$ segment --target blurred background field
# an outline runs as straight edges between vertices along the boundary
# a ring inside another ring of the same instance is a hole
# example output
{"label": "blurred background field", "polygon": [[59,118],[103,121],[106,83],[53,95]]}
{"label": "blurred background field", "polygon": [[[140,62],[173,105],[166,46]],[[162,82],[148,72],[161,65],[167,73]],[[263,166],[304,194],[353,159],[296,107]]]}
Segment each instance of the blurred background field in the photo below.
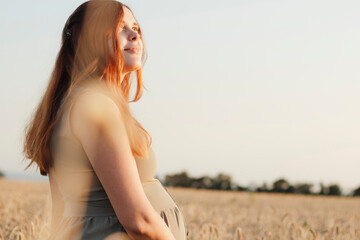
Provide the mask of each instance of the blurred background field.
{"label": "blurred background field", "polygon": [[[231,175],[234,181],[245,186],[272,182],[281,176],[291,183],[302,182],[329,185],[335,183],[340,185],[344,193],[349,193],[360,185],[359,171],[360,165],[360,110],[358,106],[360,101],[360,46],[359,15],[360,1],[354,0],[307,0],[297,1],[229,0],[220,2],[215,0],[181,1],[154,0],[150,1],[124,0],[132,9],[142,29],[148,51],[148,58],[144,66],[143,79],[146,89],[140,101],[130,105],[134,116],[153,137],[153,148],[158,161],[157,173],[163,175],[185,170],[192,176],[215,175],[221,172]],[[17,1],[4,1],[0,10],[0,71],[2,78],[0,82],[0,107],[4,113],[0,121],[0,169],[7,177],[22,178],[27,161],[22,162],[23,129],[38,104],[47,85],[59,50],[63,27],[68,17],[84,0],[72,1],[21,0]]]}
{"label": "blurred background field", "polygon": [[[188,240],[205,240],[274,239],[310,239],[330,239],[342,240],[355,239],[360,239],[360,197],[318,196],[312,196],[296,194],[266,193],[215,190],[173,187],[165,187],[177,203],[184,216],[189,232]],[[0,179],[0,239],[4,240],[23,239],[47,239],[50,223],[51,200],[49,187],[47,182],[26,181],[19,181]]]}
{"label": "blurred background field", "polygon": [[[360,199],[349,195],[360,195],[360,110],[358,106],[360,101],[360,48],[359,15],[360,1],[312,0],[293,1],[231,0],[221,2],[213,0],[198,0],[168,1],[164,0],[142,1],[124,0],[132,9],[142,29],[148,51],[143,77],[146,90],[141,100],[131,105],[135,117],[151,134],[158,163],[157,174],[165,176],[166,185],[184,214],[189,231],[189,240],[290,239],[360,239]],[[46,239],[49,228],[51,203],[47,178],[40,176],[38,172],[24,171],[28,161],[22,161],[23,130],[46,88],[60,45],[62,29],[69,15],[82,1],[22,1],[4,1],[0,10],[0,70],[2,77],[0,84],[0,107],[4,113],[0,121],[0,171],[7,179],[0,179],[0,239]],[[200,189],[194,188],[214,188],[228,191]]]}

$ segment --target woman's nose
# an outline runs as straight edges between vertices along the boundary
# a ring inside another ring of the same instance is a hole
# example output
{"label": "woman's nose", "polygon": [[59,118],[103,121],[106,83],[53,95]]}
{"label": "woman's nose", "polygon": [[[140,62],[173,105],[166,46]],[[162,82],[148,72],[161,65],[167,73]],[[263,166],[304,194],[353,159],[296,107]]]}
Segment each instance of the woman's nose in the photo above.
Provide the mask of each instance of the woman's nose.
{"label": "woman's nose", "polygon": [[139,33],[133,30],[131,30],[131,32],[129,34],[128,39],[131,41],[137,40],[140,36]]}

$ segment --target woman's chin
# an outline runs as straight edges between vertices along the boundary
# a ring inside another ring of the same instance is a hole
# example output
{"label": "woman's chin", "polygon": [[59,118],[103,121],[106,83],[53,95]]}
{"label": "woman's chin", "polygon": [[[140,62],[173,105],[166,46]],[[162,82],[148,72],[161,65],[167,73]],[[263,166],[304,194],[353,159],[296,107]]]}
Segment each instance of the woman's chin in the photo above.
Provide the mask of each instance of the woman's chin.
{"label": "woman's chin", "polygon": [[136,71],[142,68],[143,67],[139,64],[135,64],[137,65],[126,66],[124,69],[124,72],[131,72]]}

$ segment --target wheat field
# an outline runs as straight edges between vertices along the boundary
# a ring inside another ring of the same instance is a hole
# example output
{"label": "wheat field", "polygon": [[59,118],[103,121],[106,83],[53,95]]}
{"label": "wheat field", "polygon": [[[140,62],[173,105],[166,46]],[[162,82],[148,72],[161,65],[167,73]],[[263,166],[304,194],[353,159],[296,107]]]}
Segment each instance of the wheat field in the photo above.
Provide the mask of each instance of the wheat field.
{"label": "wheat field", "polygon": [[[344,240],[353,239],[360,240],[360,198],[297,195],[219,191],[215,190],[176,188],[167,187],[168,191],[176,202],[184,216],[189,233],[188,240],[248,240],[252,239],[257,240],[275,239],[288,240],[312,239]],[[51,198],[48,183],[44,182],[10,181],[12,180],[0,179],[0,239],[4,240],[21,239],[37,240],[47,238],[50,225]]]}

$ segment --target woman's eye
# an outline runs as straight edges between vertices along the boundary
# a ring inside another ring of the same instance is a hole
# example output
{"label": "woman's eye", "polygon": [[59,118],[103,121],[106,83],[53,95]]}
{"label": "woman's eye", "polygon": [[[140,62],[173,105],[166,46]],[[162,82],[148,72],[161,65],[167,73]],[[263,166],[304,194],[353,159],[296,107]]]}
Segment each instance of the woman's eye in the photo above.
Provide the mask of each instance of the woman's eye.
{"label": "woman's eye", "polygon": [[[119,27],[119,31],[124,31],[122,30],[131,29],[125,25],[120,25]],[[140,28],[135,26],[131,28],[133,29],[132,30],[136,31],[137,32],[141,31],[140,30]]]}

